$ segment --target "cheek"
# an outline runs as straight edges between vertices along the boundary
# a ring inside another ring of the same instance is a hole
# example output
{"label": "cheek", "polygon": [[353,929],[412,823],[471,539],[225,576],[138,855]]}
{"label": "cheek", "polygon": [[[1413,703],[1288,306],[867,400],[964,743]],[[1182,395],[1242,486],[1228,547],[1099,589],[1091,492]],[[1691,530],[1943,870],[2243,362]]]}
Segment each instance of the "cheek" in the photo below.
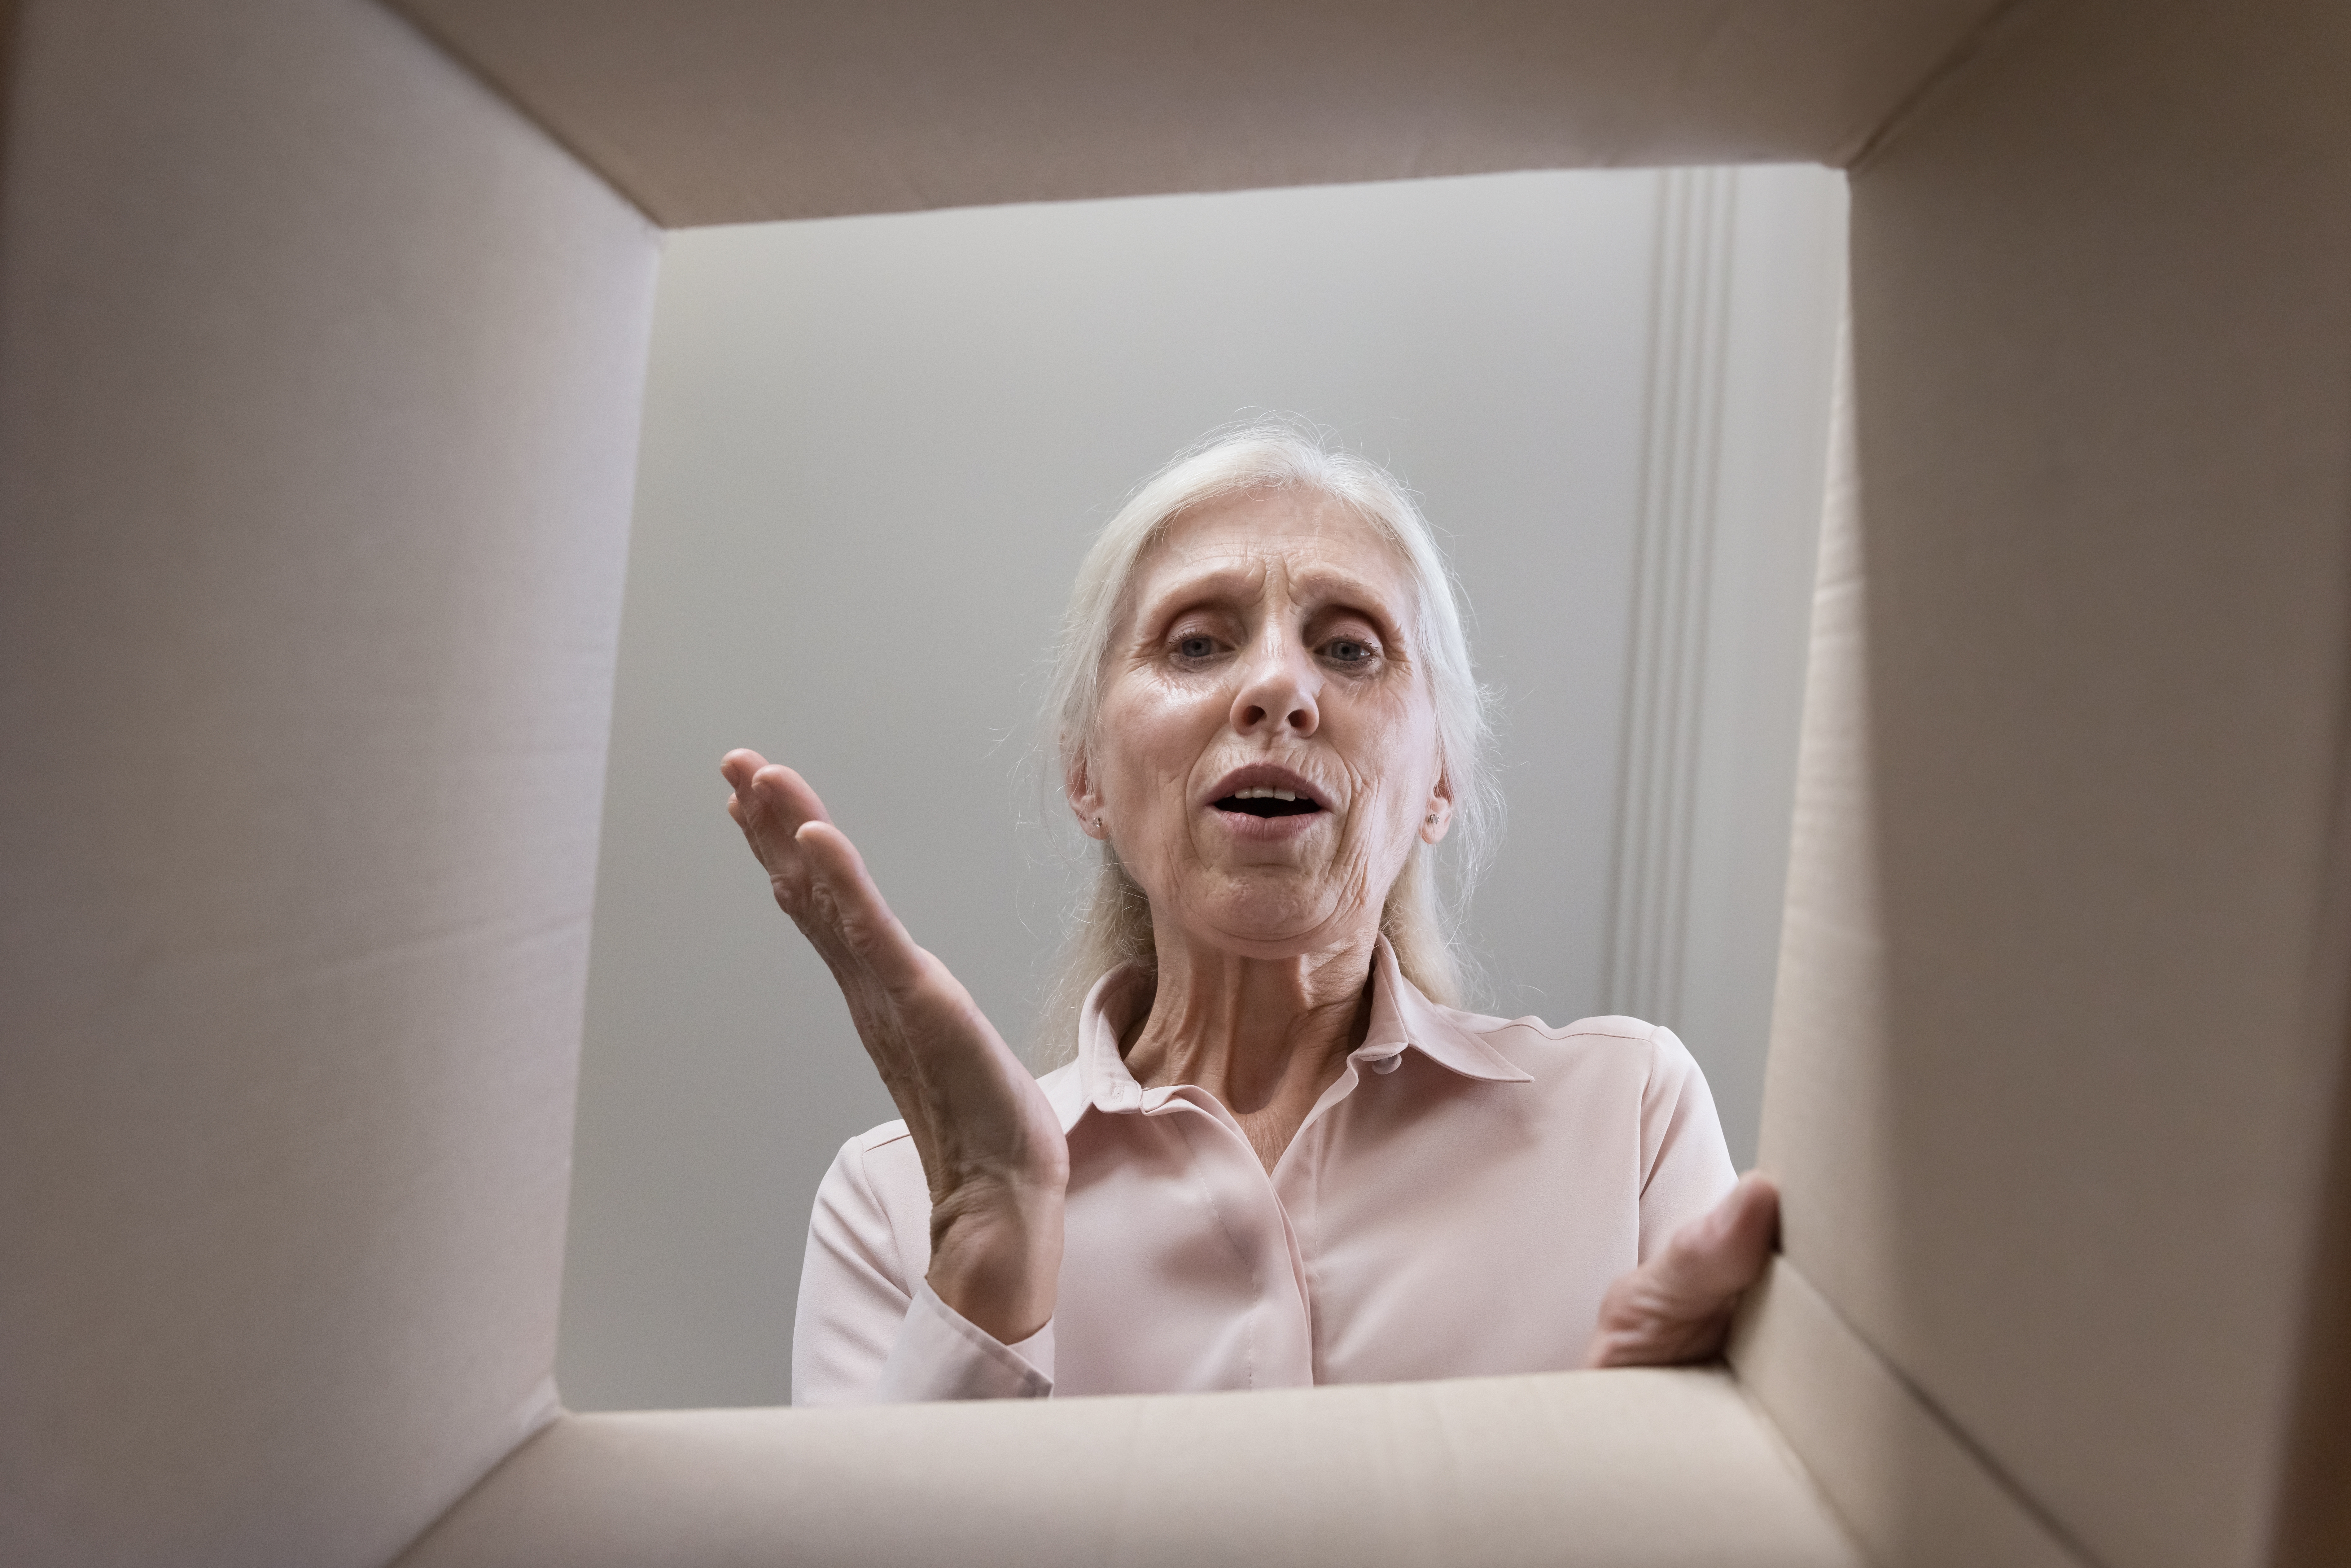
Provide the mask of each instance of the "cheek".
{"label": "cheek", "polygon": [[1099,722],[1104,738],[1102,789],[1111,803],[1132,810],[1168,794],[1170,786],[1186,782],[1207,740],[1213,738],[1221,708],[1196,694],[1174,689],[1163,683],[1140,678],[1125,681],[1105,697]]}
{"label": "cheek", "polygon": [[1354,717],[1357,733],[1352,751],[1366,788],[1364,799],[1373,808],[1366,815],[1383,823],[1408,823],[1416,828],[1427,808],[1426,802],[1437,779],[1436,725],[1433,713],[1422,700],[1374,704]]}

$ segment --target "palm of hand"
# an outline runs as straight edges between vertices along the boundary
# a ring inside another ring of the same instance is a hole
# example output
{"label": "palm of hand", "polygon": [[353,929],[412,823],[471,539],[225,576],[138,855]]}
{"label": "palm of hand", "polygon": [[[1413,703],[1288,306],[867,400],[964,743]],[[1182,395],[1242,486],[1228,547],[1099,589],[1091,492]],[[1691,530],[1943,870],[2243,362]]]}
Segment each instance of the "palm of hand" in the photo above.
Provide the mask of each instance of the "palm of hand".
{"label": "palm of hand", "polygon": [[825,961],[842,992],[857,1032],[907,1125],[922,1162],[933,1203],[931,1284],[948,1305],[1008,1343],[1028,1336],[1050,1318],[1058,1275],[1068,1155],[1059,1122],[1040,1087],[943,962],[917,946],[889,909],[850,841],[831,821],[816,794],[796,772],[739,749],[723,760],[722,772],[735,790],[727,808],[768,873],[776,900]]}

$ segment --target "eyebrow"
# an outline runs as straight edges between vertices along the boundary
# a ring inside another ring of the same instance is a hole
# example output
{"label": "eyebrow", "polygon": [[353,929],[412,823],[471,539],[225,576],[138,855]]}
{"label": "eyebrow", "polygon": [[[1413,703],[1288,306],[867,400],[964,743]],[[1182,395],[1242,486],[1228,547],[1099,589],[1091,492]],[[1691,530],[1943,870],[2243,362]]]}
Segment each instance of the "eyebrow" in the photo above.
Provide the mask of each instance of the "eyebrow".
{"label": "eyebrow", "polygon": [[[1137,618],[1138,631],[1159,623],[1207,599],[1259,597],[1267,568],[1260,563],[1245,566],[1228,565],[1210,568],[1178,580],[1141,604]],[[1384,606],[1384,598],[1367,580],[1337,568],[1321,566],[1300,572],[1292,580],[1297,597],[1321,608],[1338,602],[1380,625],[1384,634],[1402,644],[1409,641],[1405,617]]]}

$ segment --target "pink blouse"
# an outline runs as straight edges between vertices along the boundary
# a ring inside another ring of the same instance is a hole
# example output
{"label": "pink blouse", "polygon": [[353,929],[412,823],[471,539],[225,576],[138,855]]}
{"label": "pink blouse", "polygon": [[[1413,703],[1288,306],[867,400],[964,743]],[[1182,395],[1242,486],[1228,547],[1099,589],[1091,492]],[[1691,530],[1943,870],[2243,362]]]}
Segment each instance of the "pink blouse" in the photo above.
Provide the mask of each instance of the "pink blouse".
{"label": "pink blouse", "polygon": [[1703,1074],[1671,1030],[1624,1017],[1590,1018],[1564,1029],[1475,1015],[1433,1004],[1402,976],[1384,939],[1376,947],[1369,1030],[1269,1174],[1222,1103],[1197,1087],[1142,1088],[1122,1061],[1117,1040],[1147,994],[1132,970],[1107,975],[1087,998],[1077,1060],[1040,1080],[1071,1145],[1065,1250],[1055,1318],[1030,1340],[1006,1346],[951,1311],[928,1287],[929,1197],[914,1143],[896,1121],[847,1142],[820,1186],[811,1220],[796,1320],[793,1403],[820,1405],[893,1400],[1259,1388],[1557,1370],[1581,1364],[1605,1288],[1727,1194],[1736,1179]]}

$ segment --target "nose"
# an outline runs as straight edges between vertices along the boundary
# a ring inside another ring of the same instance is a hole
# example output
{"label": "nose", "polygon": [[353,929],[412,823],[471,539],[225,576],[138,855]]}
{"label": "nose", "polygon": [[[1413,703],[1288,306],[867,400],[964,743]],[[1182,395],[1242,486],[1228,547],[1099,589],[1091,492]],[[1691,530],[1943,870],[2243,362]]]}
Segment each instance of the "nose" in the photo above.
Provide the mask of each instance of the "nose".
{"label": "nose", "polygon": [[1237,733],[1249,737],[1275,727],[1299,737],[1313,735],[1320,724],[1316,696],[1321,678],[1303,649],[1269,643],[1257,650],[1243,669],[1242,680],[1231,710],[1230,721]]}

